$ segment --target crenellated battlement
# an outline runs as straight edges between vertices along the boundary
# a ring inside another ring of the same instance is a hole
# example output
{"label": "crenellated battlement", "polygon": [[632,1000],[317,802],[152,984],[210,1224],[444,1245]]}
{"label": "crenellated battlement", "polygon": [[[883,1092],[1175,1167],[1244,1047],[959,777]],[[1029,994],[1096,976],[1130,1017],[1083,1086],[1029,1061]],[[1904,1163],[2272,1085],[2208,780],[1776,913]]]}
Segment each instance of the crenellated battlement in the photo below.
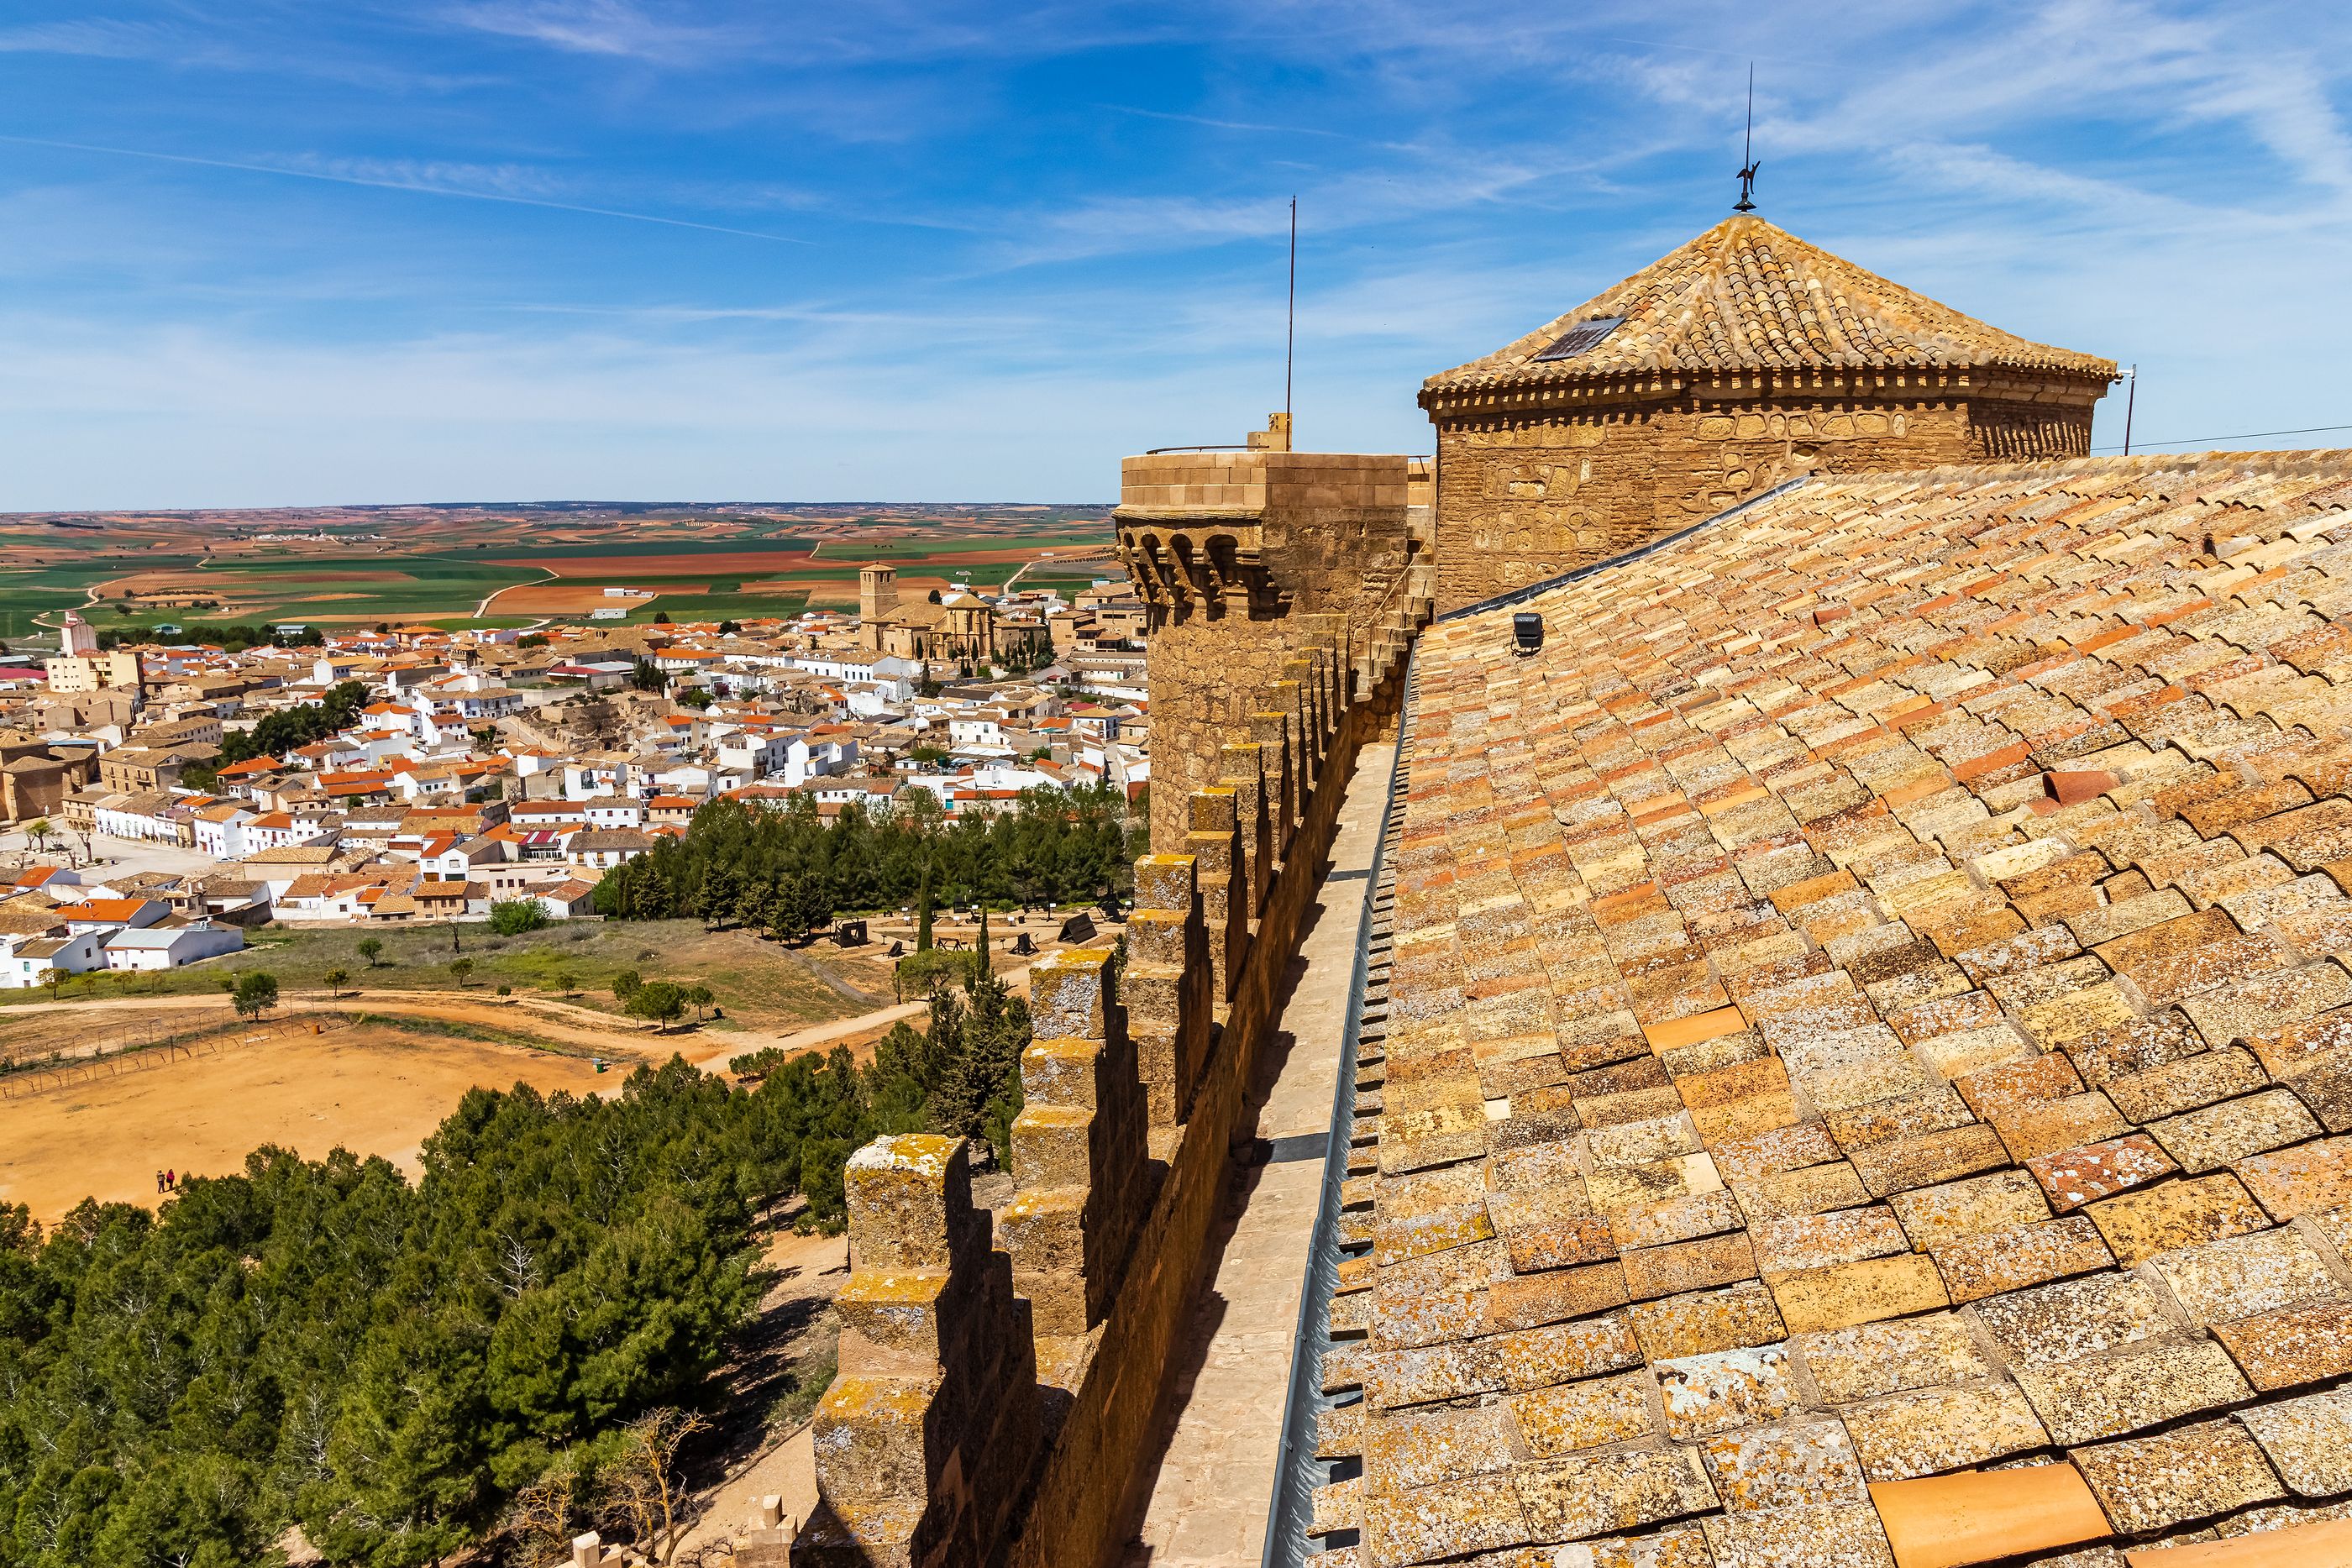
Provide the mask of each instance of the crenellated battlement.
{"label": "crenellated battlement", "polygon": [[1150,617],[1148,669],[1152,705],[1153,847],[1174,851],[1191,830],[1183,803],[1194,789],[1226,779],[1223,746],[1234,741],[1269,742],[1264,714],[1280,714],[1290,726],[1293,800],[1317,778],[1332,707],[1368,695],[1376,669],[1393,660],[1427,616],[1434,588],[1428,555],[1426,463],[1408,456],[1291,452],[1278,418],[1246,448],[1157,453],[1125,459],[1116,522],[1121,559]]}
{"label": "crenellated battlement", "polygon": [[1273,1038],[1282,983],[1321,872],[1357,748],[1394,723],[1402,687],[1402,642],[1366,663],[1355,657],[1344,617],[1317,612],[1293,618],[1293,636],[1261,684],[1234,692],[1237,719],[1211,735],[1202,754],[1214,770],[1176,799],[1174,842],[1139,860],[1123,963],[1108,944],[1047,956],[1030,969],[1032,1040],[1020,1062],[1025,1103],[1012,1130],[1014,1194],[993,1217],[972,1207],[964,1146],[950,1138],[915,1134],[876,1140],[847,1168],[853,1274],[842,1292],[841,1370],[814,1418],[821,1506],[793,1548],[793,1563],[1080,1568],[1110,1561],[1120,1545],[1134,1480],[1148,1469],[1171,1365],[1260,1059]]}

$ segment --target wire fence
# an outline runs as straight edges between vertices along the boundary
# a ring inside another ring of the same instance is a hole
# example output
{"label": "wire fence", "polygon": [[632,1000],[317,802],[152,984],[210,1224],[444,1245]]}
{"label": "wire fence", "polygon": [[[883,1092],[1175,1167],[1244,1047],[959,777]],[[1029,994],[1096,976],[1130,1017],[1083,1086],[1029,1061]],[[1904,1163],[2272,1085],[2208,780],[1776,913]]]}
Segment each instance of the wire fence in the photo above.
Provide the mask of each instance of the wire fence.
{"label": "wire fence", "polygon": [[81,1037],[69,1048],[49,1044],[37,1051],[27,1041],[0,1039],[0,1101],[15,1100],[214,1055],[247,1045],[349,1029],[354,1020],[349,1014],[309,1012],[261,1019],[239,1019],[230,1009],[183,1009],[172,1014],[141,1015],[137,1022],[109,1022],[101,1038]]}

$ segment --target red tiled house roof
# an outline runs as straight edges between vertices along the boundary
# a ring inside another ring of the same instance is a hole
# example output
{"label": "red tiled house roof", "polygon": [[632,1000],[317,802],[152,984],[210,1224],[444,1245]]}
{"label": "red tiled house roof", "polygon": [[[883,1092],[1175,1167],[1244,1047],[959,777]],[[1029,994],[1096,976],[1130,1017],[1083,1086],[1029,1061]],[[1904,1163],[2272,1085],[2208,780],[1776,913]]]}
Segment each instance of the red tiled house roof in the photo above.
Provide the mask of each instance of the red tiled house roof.
{"label": "red tiled house roof", "polygon": [[[1596,1563],[1880,1564],[2021,1560],[2118,1565],[2123,1549],[2299,1526],[2346,1514],[2352,1469],[2352,453],[2095,461],[1819,479],[1523,603],[1433,626],[1420,643],[1396,881],[1390,1034],[1366,1059],[1325,1385],[1364,1395],[1326,1419],[1321,1453],[1361,1456],[1362,1475],[1321,1497],[1326,1525],[1361,1527],[1360,1564],[1549,1563],[1553,1542],[1589,1542]],[[1511,655],[1513,609],[1542,616],[1543,650]],[[2287,1563],[2341,1561],[2314,1534],[2276,1538]]]}

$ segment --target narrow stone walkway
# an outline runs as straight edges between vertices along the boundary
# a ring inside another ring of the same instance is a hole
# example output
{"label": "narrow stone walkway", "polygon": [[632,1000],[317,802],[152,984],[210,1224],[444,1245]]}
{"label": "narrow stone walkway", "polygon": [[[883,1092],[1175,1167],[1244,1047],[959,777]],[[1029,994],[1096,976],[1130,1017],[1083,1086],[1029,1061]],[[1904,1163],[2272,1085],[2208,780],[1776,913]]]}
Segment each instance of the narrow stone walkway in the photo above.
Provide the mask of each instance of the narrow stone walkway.
{"label": "narrow stone walkway", "polygon": [[1211,1276],[1192,1304],[1190,1329],[1181,1345],[1177,1405],[1145,1509],[1125,1560],[1130,1568],[1254,1568],[1261,1560],[1281,1441],[1285,1402],[1322,1176],[1360,925],[1395,751],[1391,742],[1365,747],[1349,782],[1327,874],[1317,894],[1279,1024],[1277,1074],[1258,1114],[1257,1137],[1273,1145],[1268,1162],[1238,1167],[1231,1175]]}

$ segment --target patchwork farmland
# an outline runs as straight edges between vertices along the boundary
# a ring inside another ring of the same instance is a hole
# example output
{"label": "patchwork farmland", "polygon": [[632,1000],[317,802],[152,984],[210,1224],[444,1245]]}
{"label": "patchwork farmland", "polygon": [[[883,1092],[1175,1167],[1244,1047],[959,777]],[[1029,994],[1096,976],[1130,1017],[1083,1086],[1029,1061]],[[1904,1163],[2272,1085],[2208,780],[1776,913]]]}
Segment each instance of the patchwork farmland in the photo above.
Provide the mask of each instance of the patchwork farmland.
{"label": "patchwork farmland", "polygon": [[1108,506],[651,506],[562,505],[364,507],[169,513],[18,514],[0,518],[0,638],[35,636],[57,611],[80,609],[100,631],[227,622],[297,622],[330,627],[385,622],[512,625],[584,621],[596,612],[617,610],[625,622],[739,619],[855,604],[858,565],[877,559],[898,565],[902,591],[1002,584],[1023,573],[1046,573],[1066,584],[1113,572]]}

